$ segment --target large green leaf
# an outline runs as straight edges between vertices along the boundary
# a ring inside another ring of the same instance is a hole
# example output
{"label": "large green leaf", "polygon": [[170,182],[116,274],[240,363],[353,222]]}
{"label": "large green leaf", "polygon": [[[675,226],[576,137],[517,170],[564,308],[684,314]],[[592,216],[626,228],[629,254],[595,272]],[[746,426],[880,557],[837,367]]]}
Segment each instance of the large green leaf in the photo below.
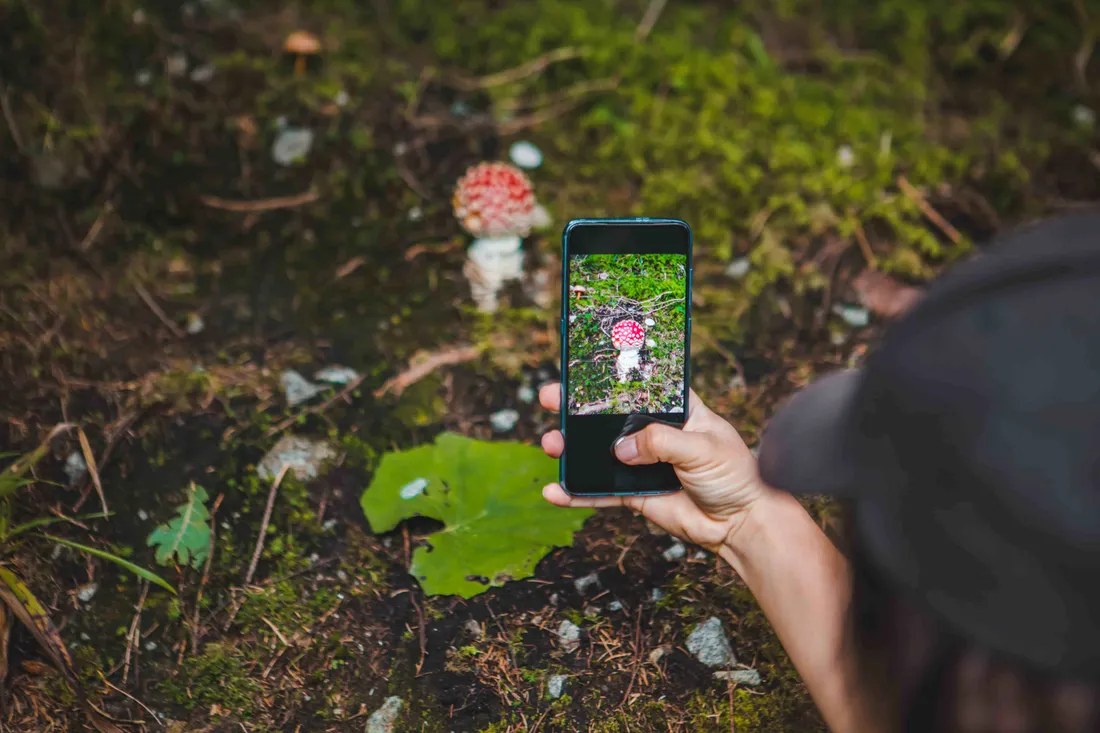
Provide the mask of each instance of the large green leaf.
{"label": "large green leaf", "polygon": [[457,594],[467,598],[512,579],[529,577],[540,559],[553,547],[572,544],[572,535],[593,511],[555,508],[542,499],[541,487],[556,478],[556,463],[537,448],[516,442],[484,442],[445,432],[433,444],[385,455],[360,502],[374,532],[390,531],[404,519],[419,515],[443,521],[445,528],[428,538],[432,548],[418,547],[410,571],[428,594]]}
{"label": "large green leaf", "polygon": [[197,568],[201,566],[209,554],[211,531],[209,524],[209,513],[205,505],[208,495],[202,487],[192,483],[189,489],[187,501],[177,509],[178,516],[156,528],[148,538],[147,544],[156,548],[156,561],[163,566],[176,562]]}

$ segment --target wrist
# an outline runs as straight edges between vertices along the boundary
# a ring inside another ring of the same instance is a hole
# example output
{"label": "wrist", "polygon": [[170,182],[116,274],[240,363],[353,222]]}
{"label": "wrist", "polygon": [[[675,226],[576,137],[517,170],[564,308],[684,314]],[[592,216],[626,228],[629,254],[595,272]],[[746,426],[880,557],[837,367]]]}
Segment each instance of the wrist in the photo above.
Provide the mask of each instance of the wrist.
{"label": "wrist", "polygon": [[749,563],[770,544],[770,539],[776,531],[783,531],[783,526],[789,526],[791,517],[799,515],[807,517],[805,510],[793,496],[762,484],[760,495],[741,513],[740,521],[731,527],[718,551],[719,555],[740,574],[744,575],[745,564]]}

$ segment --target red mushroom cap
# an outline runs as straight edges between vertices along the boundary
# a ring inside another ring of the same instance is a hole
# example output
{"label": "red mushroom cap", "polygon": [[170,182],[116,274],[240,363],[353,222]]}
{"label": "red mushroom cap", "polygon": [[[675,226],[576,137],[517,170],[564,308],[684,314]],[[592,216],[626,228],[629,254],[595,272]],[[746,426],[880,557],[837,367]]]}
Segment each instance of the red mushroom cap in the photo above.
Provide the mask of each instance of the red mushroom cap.
{"label": "red mushroom cap", "polygon": [[618,349],[637,348],[641,347],[644,342],[645,330],[643,326],[637,322],[632,320],[625,320],[616,324],[613,328],[611,333],[613,346]]}
{"label": "red mushroom cap", "polygon": [[531,182],[523,172],[511,165],[498,162],[484,162],[470,168],[457,183],[453,198],[454,213],[464,228],[474,237],[497,237],[509,235],[526,236],[530,231],[535,201]]}

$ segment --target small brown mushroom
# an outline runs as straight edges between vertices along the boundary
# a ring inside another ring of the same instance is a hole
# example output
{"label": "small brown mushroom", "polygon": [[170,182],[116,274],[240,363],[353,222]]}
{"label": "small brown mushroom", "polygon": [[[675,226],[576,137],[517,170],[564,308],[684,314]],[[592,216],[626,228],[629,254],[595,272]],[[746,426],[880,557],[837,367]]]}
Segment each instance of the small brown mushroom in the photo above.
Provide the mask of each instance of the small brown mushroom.
{"label": "small brown mushroom", "polygon": [[305,72],[307,56],[318,54],[322,48],[320,40],[314,35],[306,31],[295,31],[288,36],[285,42],[284,48],[286,52],[295,55],[295,74],[300,75]]}

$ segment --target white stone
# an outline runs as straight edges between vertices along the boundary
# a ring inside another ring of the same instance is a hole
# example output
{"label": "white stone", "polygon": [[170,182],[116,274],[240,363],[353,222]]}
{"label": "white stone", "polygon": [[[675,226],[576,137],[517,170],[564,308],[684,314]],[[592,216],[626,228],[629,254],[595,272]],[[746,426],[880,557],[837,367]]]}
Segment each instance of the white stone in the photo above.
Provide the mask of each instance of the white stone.
{"label": "white stone", "polygon": [[560,645],[568,652],[572,652],[577,650],[580,645],[580,628],[572,622],[567,619],[562,621],[557,630],[557,635]]}
{"label": "white stone", "polygon": [[137,85],[143,87],[148,85],[152,82],[153,75],[152,71],[148,69],[141,69],[136,73],[134,78]]}
{"label": "white stone", "polygon": [[525,141],[517,141],[510,146],[509,156],[513,163],[520,168],[529,169],[534,169],[539,167],[543,161],[543,156],[540,150],[532,143]]}
{"label": "white stone", "polygon": [[854,151],[850,145],[842,145],[837,150],[836,155],[836,159],[839,166],[844,169],[851,168],[855,161],[855,156]]}
{"label": "white stone", "polygon": [[563,695],[568,677],[565,675],[558,674],[550,677],[547,684],[547,690],[548,694],[551,699],[558,699]]}
{"label": "white stone", "polygon": [[692,555],[692,559],[696,561],[706,561],[709,557],[709,553],[705,550],[699,549]]}
{"label": "white stone", "polygon": [[653,588],[650,595],[651,602],[658,602],[664,599],[666,596],[665,592],[660,588]]}
{"label": "white stone", "polygon": [[623,605],[619,600],[614,600],[608,604],[608,610],[614,612],[620,611],[623,609]]}
{"label": "white stone", "polygon": [[686,643],[687,649],[702,663],[711,667],[729,667],[736,663],[733,651],[729,641],[725,634],[721,620],[716,617],[710,617],[695,628],[689,636]]}
{"label": "white stone", "polygon": [[82,586],[77,589],[77,596],[81,602],[88,603],[94,598],[98,590],[98,584],[94,583],[89,583]]}
{"label": "white stone", "polygon": [[507,408],[498,411],[490,415],[490,422],[495,432],[507,432],[512,430],[518,422],[520,415],[515,409]]}
{"label": "white stone", "polygon": [[141,25],[145,23],[147,19],[147,16],[144,10],[140,8],[133,10],[131,18],[132,22],[136,25]]}
{"label": "white stone", "polygon": [[647,339],[645,343],[647,347],[652,348],[656,347],[657,343],[654,339]]}
{"label": "white stone", "polygon": [[70,487],[75,485],[85,474],[87,470],[87,465],[81,452],[74,451],[70,453],[65,462],[63,470],[66,475]]}
{"label": "white stone", "polygon": [[559,603],[559,593],[554,593],[549,596],[548,601],[551,605],[556,607]]}
{"label": "white stone", "polygon": [[217,67],[212,63],[208,63],[194,68],[190,74],[190,78],[193,82],[200,83],[204,83],[210,81],[213,77]]}
{"label": "white stone", "polygon": [[400,714],[405,702],[399,696],[391,696],[386,699],[381,707],[369,716],[364,733],[393,733]]}
{"label": "white stone", "polygon": [[682,542],[677,541],[671,546],[663,552],[663,558],[667,561],[676,561],[684,558],[686,554],[686,549]]}
{"label": "white stone", "polygon": [[669,647],[665,645],[661,645],[652,650],[647,657],[648,662],[652,664],[658,663],[662,657],[670,651]]}
{"label": "white stone", "polygon": [[399,491],[400,497],[404,500],[410,500],[422,494],[429,484],[429,479],[422,478],[417,478],[401,487]]}
{"label": "white stone", "polygon": [[522,241],[517,235],[493,238],[479,238],[472,243],[467,252],[468,257],[464,270],[471,287],[471,294],[480,311],[485,312],[496,312],[498,305],[498,295],[506,282],[521,279],[523,275],[523,253],[520,248]]}
{"label": "white stone", "polygon": [[145,649],[148,651],[154,651],[158,647],[157,642],[150,640],[145,645]]}
{"label": "white stone", "polygon": [[1076,105],[1073,111],[1073,121],[1079,126],[1085,128],[1090,128],[1094,126],[1096,119],[1096,113],[1089,107],[1082,105]]}
{"label": "white stone", "polygon": [[142,521],[148,521],[149,515],[147,511],[142,509],[137,512],[138,518]]}
{"label": "white stone", "polygon": [[536,391],[532,386],[524,384],[520,386],[517,391],[517,398],[521,403],[528,404],[532,403],[536,397]]}
{"label": "white stone", "polygon": [[870,313],[866,307],[843,304],[837,304],[833,306],[832,311],[851,327],[858,328],[866,327],[870,321]]}
{"label": "white stone", "polygon": [[751,260],[747,257],[740,257],[731,261],[724,271],[726,275],[735,279],[741,279],[748,273],[751,268]]}
{"label": "white stone", "polygon": [[288,466],[288,473],[292,471],[299,481],[309,481],[319,476],[321,465],[326,461],[334,459],[337,455],[333,447],[326,442],[293,435],[286,435],[278,441],[263,458],[258,467],[258,474],[263,480],[272,481],[279,475],[284,466]]}
{"label": "white stone", "polygon": [[468,619],[463,626],[463,628],[470,637],[474,639],[480,639],[484,637],[484,630],[481,624],[474,619]]}
{"label": "white stone", "polygon": [[271,154],[274,161],[283,166],[290,166],[305,159],[313,146],[314,134],[310,129],[300,128],[284,127],[279,133],[271,149]]}
{"label": "white stone", "polygon": [[346,385],[358,379],[360,375],[356,370],[347,367],[336,365],[332,365],[323,368],[314,373],[313,378],[316,380],[332,384]]}
{"label": "white stone", "polygon": [[188,63],[186,55],[182,52],[176,52],[168,57],[165,61],[165,72],[170,76],[181,76],[187,71]]}
{"label": "white stone", "polygon": [[336,95],[334,99],[335,104],[339,107],[344,107],[350,102],[350,98],[348,94],[345,90],[340,90]]}
{"label": "white stone", "polygon": [[423,217],[423,211],[421,207],[417,206],[413,206],[407,213],[407,220],[414,222],[420,221]]}
{"label": "white stone", "polygon": [[578,593],[583,594],[587,593],[590,589],[595,588],[597,589],[601,586],[598,574],[594,572],[574,580],[574,586]]}
{"label": "white stone", "polygon": [[724,670],[714,672],[714,678],[718,680],[731,681],[738,684],[755,687],[762,684],[760,673],[754,669],[740,669],[738,670]]}
{"label": "white stone", "polygon": [[293,407],[314,397],[320,392],[321,388],[305,379],[300,373],[294,370],[285,370],[280,377],[280,381],[288,406]]}

